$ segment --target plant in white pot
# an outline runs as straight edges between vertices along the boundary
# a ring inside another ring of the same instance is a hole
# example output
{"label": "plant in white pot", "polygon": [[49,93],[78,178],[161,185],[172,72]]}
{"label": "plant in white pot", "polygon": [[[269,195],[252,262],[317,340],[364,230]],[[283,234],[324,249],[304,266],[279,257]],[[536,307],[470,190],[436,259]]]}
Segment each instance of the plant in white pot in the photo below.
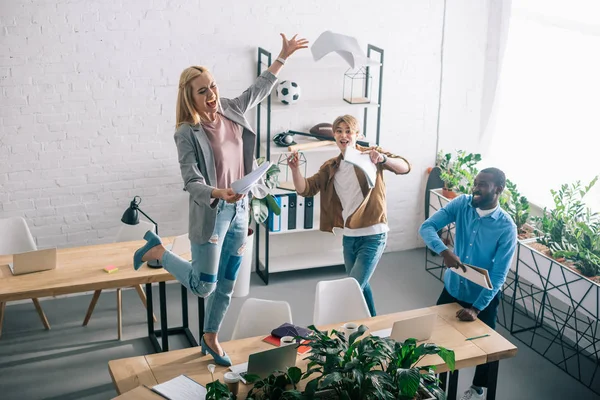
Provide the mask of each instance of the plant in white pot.
{"label": "plant in white pot", "polygon": [[[246,243],[246,249],[243,256],[239,274],[234,288],[233,297],[244,297],[248,295],[249,291],[250,274],[252,269],[252,264],[254,257],[254,231],[252,221],[258,224],[265,224],[270,212],[276,215],[280,215],[280,209],[271,192],[278,184],[278,178],[280,170],[276,164],[272,164],[263,178],[264,184],[257,188],[253,188],[252,192],[252,196],[249,200],[249,220],[248,235]],[[265,162],[265,158],[260,158],[256,161],[259,166]]]}

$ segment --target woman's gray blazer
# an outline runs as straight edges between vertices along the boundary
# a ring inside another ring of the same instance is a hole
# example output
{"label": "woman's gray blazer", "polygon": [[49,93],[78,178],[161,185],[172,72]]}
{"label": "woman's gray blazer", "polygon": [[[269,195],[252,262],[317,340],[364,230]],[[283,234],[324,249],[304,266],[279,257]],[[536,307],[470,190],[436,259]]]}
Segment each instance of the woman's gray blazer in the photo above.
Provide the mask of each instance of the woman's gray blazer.
{"label": "woman's gray blazer", "polygon": [[[189,238],[192,242],[200,244],[208,242],[214,230],[217,213],[218,200],[211,203],[211,192],[217,185],[215,164],[212,148],[206,135],[200,124],[192,125],[183,123],[177,130],[174,137],[178,152],[179,162],[185,190],[189,193]],[[254,107],[269,95],[278,78],[266,70],[257,79],[246,91],[236,98],[232,99],[220,98],[220,111],[223,116],[242,126],[243,130],[242,137],[245,175],[253,170],[255,156],[256,135],[244,115],[249,109]]]}

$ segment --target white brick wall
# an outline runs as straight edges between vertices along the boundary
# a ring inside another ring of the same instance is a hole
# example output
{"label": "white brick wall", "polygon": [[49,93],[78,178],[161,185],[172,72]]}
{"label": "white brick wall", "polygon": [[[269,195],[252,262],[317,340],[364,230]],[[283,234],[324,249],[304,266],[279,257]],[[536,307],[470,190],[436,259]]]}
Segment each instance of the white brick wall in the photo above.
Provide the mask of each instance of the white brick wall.
{"label": "white brick wall", "polygon": [[[267,0],[252,2],[227,0],[208,2],[163,0],[110,2],[95,0],[66,1],[14,0],[1,2],[0,13],[0,217],[25,216],[39,246],[71,246],[112,241],[120,225],[120,217],[135,194],[143,197],[142,208],[158,222],[162,234],[182,233],[188,228],[184,213],[187,196],[182,190],[173,138],[176,91],[180,70],[192,64],[205,64],[215,72],[224,96],[236,95],[251,83],[255,70],[256,46],[279,50],[278,32],[298,33],[313,40],[326,29],[353,35],[363,43],[372,43],[386,50],[382,145],[411,159],[415,171],[407,177],[389,177],[389,217],[392,230],[388,250],[408,249],[420,245],[416,231],[422,219],[424,170],[434,161],[439,85],[439,59],[443,2],[415,0],[376,2],[349,0],[336,2]],[[470,77],[444,88],[444,96],[458,100],[452,107],[468,120],[480,89],[481,67],[477,62],[485,56],[485,41],[475,38],[485,35],[487,7],[478,0],[448,2],[448,55],[453,64],[446,71],[468,70]],[[445,125],[444,138],[451,141],[455,126]],[[463,124],[473,130],[479,121],[469,120]]]}

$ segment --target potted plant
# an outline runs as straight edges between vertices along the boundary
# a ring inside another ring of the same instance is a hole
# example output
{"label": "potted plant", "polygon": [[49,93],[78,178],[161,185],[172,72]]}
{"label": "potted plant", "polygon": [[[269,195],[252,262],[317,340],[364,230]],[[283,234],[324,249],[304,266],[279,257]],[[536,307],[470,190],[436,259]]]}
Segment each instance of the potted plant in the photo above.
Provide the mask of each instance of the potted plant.
{"label": "potted plant", "polygon": [[[264,224],[270,213],[279,215],[281,211],[279,206],[271,193],[272,190],[277,187],[280,170],[276,164],[272,164],[265,174],[264,179],[264,186],[253,191],[253,195],[249,202],[249,226],[247,232],[246,250],[242,258],[239,275],[233,293],[233,297],[244,297],[248,295],[249,291],[250,274],[252,269],[253,254],[254,248],[254,231],[251,227],[251,220],[258,224]],[[261,165],[267,160],[263,157],[257,160],[257,165]],[[259,194],[264,197],[257,197],[254,193]]]}
{"label": "potted plant", "polygon": [[461,194],[470,194],[473,181],[478,171],[475,166],[481,161],[481,154],[466,153],[464,150],[458,150],[454,158],[450,152],[445,154],[441,151],[437,154],[436,165],[441,170],[440,177],[444,183],[444,187],[441,194],[446,198],[451,199]]}
{"label": "potted plant", "polygon": [[445,399],[445,393],[440,389],[432,367],[417,367],[418,362],[427,354],[439,354],[452,370],[454,369],[454,352],[431,344],[422,344],[416,347],[416,340],[410,339],[403,343],[398,343],[391,339],[368,335],[359,340],[368,328],[362,324],[358,330],[346,339],[345,335],[334,330],[331,337],[327,332],[322,332],[313,326],[309,326],[313,332],[307,345],[311,347],[308,369],[302,379],[317,375],[306,384],[305,396],[311,398],[320,392],[331,393],[330,398],[354,400],[371,399],[401,399],[405,400],[422,399]]}
{"label": "potted plant", "polygon": [[416,339],[407,339],[404,343],[393,342],[394,349],[391,360],[386,371],[387,371],[391,378],[394,390],[394,398],[399,399],[414,399],[420,386],[435,399],[445,399],[445,394],[439,386],[439,381],[436,377],[434,368],[430,367],[415,367],[426,355],[438,354],[451,370],[454,370],[455,364],[454,351],[429,343],[423,343],[417,346]]}
{"label": "potted plant", "polygon": [[[557,190],[551,190],[554,206],[551,210],[544,208],[542,216],[534,219],[536,226],[540,233],[539,238],[518,242],[516,270],[515,299],[512,317],[514,321],[515,310],[530,318],[533,330],[514,328],[514,334],[525,331],[534,333],[532,337],[528,336],[527,341],[532,343],[550,335],[554,338],[547,349],[549,354],[563,354],[563,359],[548,358],[571,375],[581,379],[580,371],[577,366],[583,362],[580,357],[591,359],[593,363],[600,363],[600,356],[592,350],[595,342],[591,329],[600,323],[600,287],[599,283],[600,267],[600,217],[586,206],[584,199],[597,181],[597,176],[587,185],[583,185],[579,182],[572,184],[564,184]],[[568,351],[575,351],[574,355],[567,355]]]}
{"label": "potted plant", "polygon": [[500,198],[500,205],[511,217],[517,226],[518,238],[520,240],[528,239],[535,237],[535,229],[529,224],[530,214],[530,205],[528,199],[519,192],[515,183],[507,179],[506,182],[506,189],[502,194]]}
{"label": "potted plant", "polygon": [[251,400],[281,400],[304,399],[303,394],[296,388],[302,377],[302,371],[297,367],[291,367],[284,371],[275,371],[263,380],[256,376],[247,375],[246,380],[254,386],[249,392],[246,399]]}
{"label": "potted plant", "polygon": [[600,272],[600,216],[585,205],[584,198],[598,181],[597,176],[586,186],[582,186],[580,181],[570,185],[564,183],[559,190],[551,190],[555,206],[550,212],[545,207],[541,216],[535,219],[538,228],[541,232],[541,236],[536,241],[538,245],[528,244],[537,250],[598,283]]}
{"label": "potted plant", "polygon": [[[260,224],[264,224],[268,217],[270,212],[272,212],[276,215],[280,215],[280,208],[278,204],[271,193],[271,191],[277,187],[278,183],[278,178],[280,173],[280,169],[277,164],[272,164],[270,168],[267,171],[264,178],[264,185],[266,186],[266,190],[262,187],[265,196],[261,197],[254,195],[250,201],[250,215],[251,219]],[[266,160],[264,157],[262,157],[256,160],[259,166],[263,164]]]}

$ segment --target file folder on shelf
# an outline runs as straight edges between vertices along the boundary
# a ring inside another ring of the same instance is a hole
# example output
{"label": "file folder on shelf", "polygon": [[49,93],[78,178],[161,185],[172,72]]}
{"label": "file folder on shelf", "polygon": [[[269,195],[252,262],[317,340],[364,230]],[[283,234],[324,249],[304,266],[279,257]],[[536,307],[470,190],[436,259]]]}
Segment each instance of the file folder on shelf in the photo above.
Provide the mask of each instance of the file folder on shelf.
{"label": "file folder on shelf", "polygon": [[287,226],[288,230],[294,230],[296,229],[297,207],[297,200],[298,196],[294,193],[288,195],[288,224]]}
{"label": "file folder on shelf", "polygon": [[314,202],[314,198],[312,197],[306,197],[304,201],[304,229],[312,229],[313,227],[313,222]]}
{"label": "file folder on shelf", "polygon": [[[271,211],[269,211],[269,227],[270,231],[275,232],[279,232],[281,228],[281,215],[277,215],[275,214]],[[281,209],[281,198],[278,196],[274,196],[274,199],[280,207]]]}
{"label": "file folder on shelf", "polygon": [[305,202],[305,198],[299,195],[297,195],[296,208],[296,228],[301,230],[304,229],[304,216]]}
{"label": "file folder on shelf", "polygon": [[287,231],[288,229],[288,195],[278,195],[275,197],[279,197],[280,201],[281,216],[280,223],[280,231]]}

